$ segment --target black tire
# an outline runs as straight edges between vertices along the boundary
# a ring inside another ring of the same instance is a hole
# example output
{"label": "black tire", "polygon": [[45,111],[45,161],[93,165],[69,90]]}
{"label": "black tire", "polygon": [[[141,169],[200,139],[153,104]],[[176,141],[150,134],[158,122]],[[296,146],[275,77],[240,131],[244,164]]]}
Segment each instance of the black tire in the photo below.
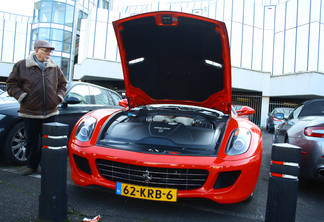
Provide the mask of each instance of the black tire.
{"label": "black tire", "polygon": [[273,133],[274,132],[274,128],[271,128],[269,124],[267,124],[267,128],[266,126],[268,133]]}
{"label": "black tire", "polygon": [[26,152],[26,136],[24,122],[20,122],[16,123],[8,132],[5,136],[5,138],[3,150],[4,157],[7,162],[11,164],[18,165],[24,165],[27,163]]}
{"label": "black tire", "polygon": [[289,140],[288,135],[285,135],[285,138],[284,143],[289,143]]}

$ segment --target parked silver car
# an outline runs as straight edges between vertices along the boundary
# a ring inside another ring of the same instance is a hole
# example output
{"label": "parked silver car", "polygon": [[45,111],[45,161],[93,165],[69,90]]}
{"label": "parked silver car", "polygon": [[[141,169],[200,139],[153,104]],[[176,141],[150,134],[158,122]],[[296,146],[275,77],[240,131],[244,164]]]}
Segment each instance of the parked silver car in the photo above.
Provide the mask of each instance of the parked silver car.
{"label": "parked silver car", "polygon": [[276,119],[275,114],[279,113],[283,113],[284,114],[284,118],[288,118],[288,117],[293,110],[295,109],[291,108],[283,107],[278,107],[274,109],[273,108],[272,112],[268,113],[267,123],[266,128],[269,133],[273,133],[275,128],[279,125],[285,120],[277,118]]}
{"label": "parked silver car", "polygon": [[[274,143],[287,143],[302,147],[302,156],[300,164],[301,171],[301,177],[324,182],[324,99],[316,99],[314,100],[309,100],[303,103],[295,109],[283,123],[276,128],[273,138]],[[274,115],[277,118],[284,118],[284,113],[278,113]]]}

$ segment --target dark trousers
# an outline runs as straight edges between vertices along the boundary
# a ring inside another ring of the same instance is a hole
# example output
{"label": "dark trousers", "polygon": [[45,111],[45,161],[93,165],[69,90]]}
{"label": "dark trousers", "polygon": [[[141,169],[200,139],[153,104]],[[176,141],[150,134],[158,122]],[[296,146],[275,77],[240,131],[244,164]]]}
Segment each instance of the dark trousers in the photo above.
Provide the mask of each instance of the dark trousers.
{"label": "dark trousers", "polygon": [[55,116],[53,116],[46,119],[38,119],[24,118],[26,137],[26,148],[27,166],[28,168],[37,169],[40,163],[41,157],[41,147],[42,127],[43,123],[55,122]]}

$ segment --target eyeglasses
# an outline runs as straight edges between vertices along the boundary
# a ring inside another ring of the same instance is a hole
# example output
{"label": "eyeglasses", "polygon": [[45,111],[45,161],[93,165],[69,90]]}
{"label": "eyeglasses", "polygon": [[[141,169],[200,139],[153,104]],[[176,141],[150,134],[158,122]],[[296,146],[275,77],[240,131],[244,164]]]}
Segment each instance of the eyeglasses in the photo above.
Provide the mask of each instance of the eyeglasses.
{"label": "eyeglasses", "polygon": [[53,51],[49,49],[45,49],[41,48],[39,49],[41,50],[48,54],[52,54],[53,52]]}

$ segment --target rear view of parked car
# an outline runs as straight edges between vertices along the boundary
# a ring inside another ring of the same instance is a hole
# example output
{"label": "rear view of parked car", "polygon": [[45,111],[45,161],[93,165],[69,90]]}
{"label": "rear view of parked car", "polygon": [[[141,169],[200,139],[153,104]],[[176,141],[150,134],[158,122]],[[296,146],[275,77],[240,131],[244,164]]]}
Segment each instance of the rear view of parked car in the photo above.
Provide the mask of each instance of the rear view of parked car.
{"label": "rear view of parked car", "polygon": [[[111,90],[92,84],[80,82],[69,82],[67,86],[67,91],[63,103],[58,106],[60,114],[56,118],[56,122],[64,123],[69,125],[69,135],[79,118],[90,111],[103,108],[121,109],[121,108],[118,104],[122,97],[117,93]],[[26,149],[25,147],[26,141],[25,129],[23,119],[18,116],[19,104],[14,98],[12,101],[0,101],[0,142],[1,146],[0,151],[0,157],[7,162],[14,164],[21,165],[25,164],[27,159],[25,155]]]}
{"label": "rear view of parked car", "polygon": [[[269,133],[273,133],[275,128],[284,121],[284,118],[288,118],[289,114],[295,109],[291,108],[279,107],[274,109],[273,108],[272,112],[268,113],[267,123],[266,128]],[[276,116],[277,113],[283,114],[284,115],[280,115]]]}
{"label": "rear view of parked car", "polygon": [[[275,143],[283,143],[283,142],[295,145],[302,148],[302,156],[300,164],[301,170],[301,177],[324,182],[324,99],[316,99],[314,100],[310,100],[303,103],[294,110],[284,122],[275,129],[274,137],[273,138]],[[275,114],[279,115],[283,116],[283,114]]]}

